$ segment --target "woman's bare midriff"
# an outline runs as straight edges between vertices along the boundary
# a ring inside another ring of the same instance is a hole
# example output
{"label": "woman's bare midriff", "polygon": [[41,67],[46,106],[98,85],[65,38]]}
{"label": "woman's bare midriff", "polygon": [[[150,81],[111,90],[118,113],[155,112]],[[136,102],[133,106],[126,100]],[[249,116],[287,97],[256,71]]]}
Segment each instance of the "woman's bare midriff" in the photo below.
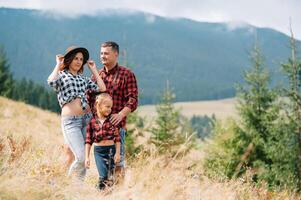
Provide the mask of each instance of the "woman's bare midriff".
{"label": "woman's bare midriff", "polygon": [[115,144],[113,140],[103,140],[103,141],[96,143],[93,144],[96,146],[110,146]]}
{"label": "woman's bare midriff", "polygon": [[91,110],[89,106],[84,110],[82,109],[81,104],[81,99],[79,98],[77,98],[72,101],[66,104],[62,107],[61,116],[78,116],[86,114],[91,112]]}

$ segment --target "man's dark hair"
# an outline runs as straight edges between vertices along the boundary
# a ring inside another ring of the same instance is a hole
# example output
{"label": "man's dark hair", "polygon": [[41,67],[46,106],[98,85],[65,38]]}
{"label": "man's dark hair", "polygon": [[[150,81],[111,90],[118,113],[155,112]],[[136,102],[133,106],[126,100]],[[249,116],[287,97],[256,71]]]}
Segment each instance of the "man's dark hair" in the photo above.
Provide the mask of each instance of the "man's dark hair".
{"label": "man's dark hair", "polygon": [[116,42],[110,41],[106,41],[108,42],[104,42],[101,46],[102,47],[111,47],[113,51],[116,51],[119,55],[119,46]]}

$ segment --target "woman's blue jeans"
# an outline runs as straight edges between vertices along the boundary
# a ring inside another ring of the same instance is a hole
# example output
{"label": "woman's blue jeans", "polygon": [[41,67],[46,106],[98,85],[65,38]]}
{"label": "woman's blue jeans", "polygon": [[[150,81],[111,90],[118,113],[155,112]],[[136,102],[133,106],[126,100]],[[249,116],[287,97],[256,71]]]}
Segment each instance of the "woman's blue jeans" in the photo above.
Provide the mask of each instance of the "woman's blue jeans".
{"label": "woman's blue jeans", "polygon": [[65,142],[70,148],[75,158],[74,162],[71,165],[68,172],[68,175],[75,173],[80,180],[84,180],[86,172],[85,165],[84,166],[85,156],[85,145],[86,131],[86,127],[90,120],[92,116],[92,114],[91,113],[79,116],[62,116],[62,128],[65,141]]}

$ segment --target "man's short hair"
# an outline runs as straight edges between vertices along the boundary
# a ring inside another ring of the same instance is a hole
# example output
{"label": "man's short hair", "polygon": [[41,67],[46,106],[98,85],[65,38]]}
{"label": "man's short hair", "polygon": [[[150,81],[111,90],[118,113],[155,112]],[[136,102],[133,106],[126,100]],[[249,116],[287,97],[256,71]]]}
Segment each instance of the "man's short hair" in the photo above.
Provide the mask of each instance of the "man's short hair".
{"label": "man's short hair", "polygon": [[116,51],[119,55],[119,46],[116,42],[110,41],[106,41],[108,42],[104,42],[101,46],[102,47],[111,47],[113,51]]}

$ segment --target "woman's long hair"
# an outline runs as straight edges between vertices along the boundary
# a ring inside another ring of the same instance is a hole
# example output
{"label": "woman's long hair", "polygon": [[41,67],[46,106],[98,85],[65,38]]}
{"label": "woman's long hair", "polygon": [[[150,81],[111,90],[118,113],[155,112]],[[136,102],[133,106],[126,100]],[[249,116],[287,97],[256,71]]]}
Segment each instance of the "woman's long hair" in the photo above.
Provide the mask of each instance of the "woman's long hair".
{"label": "woman's long hair", "polygon": [[[75,57],[77,53],[82,53],[80,52],[74,52],[76,53],[72,53],[67,59],[64,59],[64,66],[63,70],[68,69],[69,69],[69,67]],[[82,75],[84,68],[84,61],[81,67],[78,72],[79,73],[81,73]]]}

